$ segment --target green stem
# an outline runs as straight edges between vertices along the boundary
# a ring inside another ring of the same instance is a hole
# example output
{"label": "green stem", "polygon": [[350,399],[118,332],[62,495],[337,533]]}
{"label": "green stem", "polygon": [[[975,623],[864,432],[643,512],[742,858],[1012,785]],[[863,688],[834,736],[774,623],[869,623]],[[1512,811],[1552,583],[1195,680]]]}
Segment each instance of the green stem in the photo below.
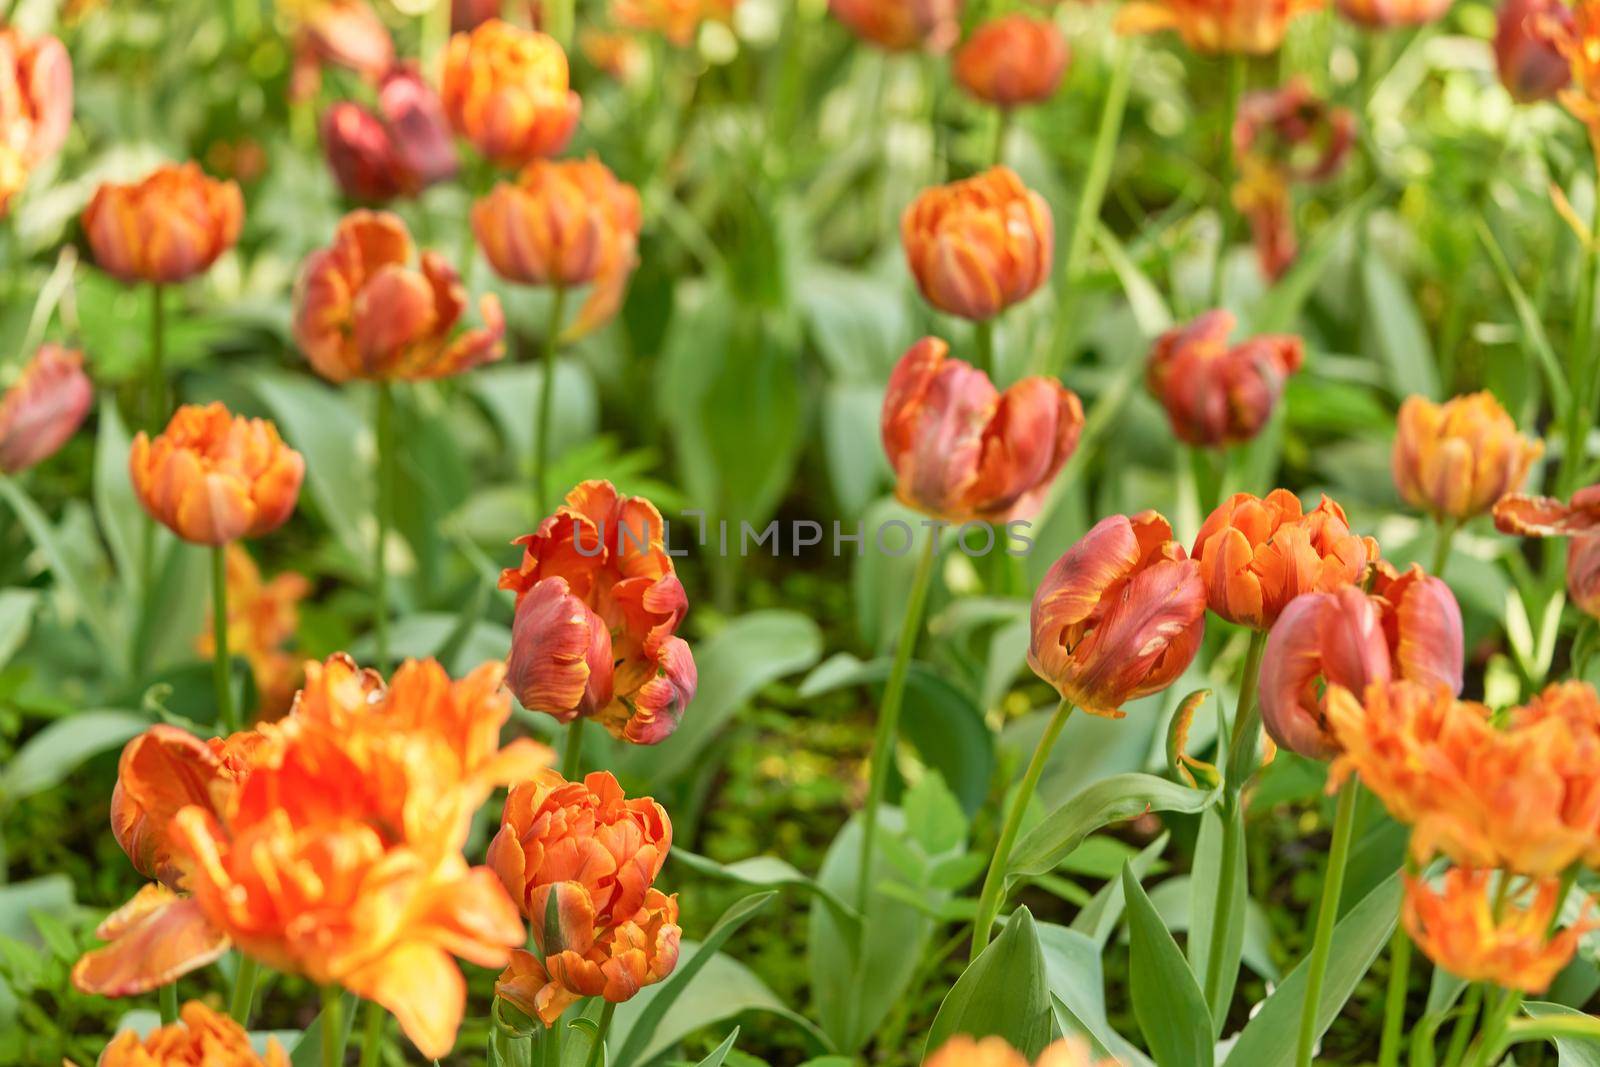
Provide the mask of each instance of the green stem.
{"label": "green stem", "polygon": [[610,1027],[616,1008],[616,1003],[607,1001],[604,1005],[595,1035],[586,1062],[586,1067],[599,1067],[604,1058],[604,1043]]}
{"label": "green stem", "polygon": [[171,1025],[178,1020],[178,1000],[177,981],[175,980],[160,987],[158,993],[158,1002],[160,1019],[163,1026]]}
{"label": "green stem", "polygon": [[228,618],[226,545],[215,545],[211,547],[214,687],[217,706],[217,720],[224,734],[231,734],[239,729],[240,725],[233,702],[230,667],[231,661],[228,632]]}
{"label": "green stem", "polygon": [[151,284],[151,325],[149,362],[147,370],[147,390],[145,420],[147,428],[153,433],[158,432],[163,427],[167,417],[167,385],[165,377],[165,287],[160,284]]}
{"label": "green stem", "polygon": [[1322,894],[1309,964],[1305,997],[1302,1003],[1296,1061],[1299,1067],[1311,1067],[1313,1048],[1319,1035],[1317,1015],[1350,851],[1356,802],[1359,786],[1354,775],[1346,779],[1339,791],[1328,864],[1322,887]]}
{"label": "green stem", "polygon": [[1049,755],[1073,710],[1073,705],[1063,699],[1059,704],[1034,750],[1025,774],[1008,811],[980,894],[972,935],[971,957],[975,959],[988,943],[991,928],[1003,904],[1008,863],[1027,808],[1036,789]]}
{"label": "green stem", "polygon": [[1457,520],[1442,517],[1437,524],[1437,536],[1431,571],[1432,575],[1442,579],[1449,561],[1452,542],[1460,524]]}
{"label": "green stem", "polygon": [[388,627],[389,605],[389,580],[386,551],[393,519],[394,445],[393,435],[394,405],[392,388],[389,382],[376,382],[376,430],[378,470],[376,507],[377,533],[373,565],[374,571],[374,636],[376,664],[380,673],[387,674],[389,667]]}
{"label": "green stem", "polygon": [[[912,654],[921,629],[925,606],[938,553],[939,540],[938,529],[930,527],[924,550],[913,577],[900,632],[878,716],[876,732],[870,763],[869,793],[863,816],[855,909],[864,916],[868,899],[879,809],[884,799],[898,735],[898,726]],[[866,938],[866,926],[863,922],[861,937]]]}
{"label": "green stem", "polygon": [[1002,107],[997,109],[997,120],[995,126],[995,132],[991,155],[992,164],[998,166],[1004,164],[1005,144],[1011,123],[1012,113],[1009,108]]}
{"label": "green stem", "polygon": [[1507,1027],[1510,1019],[1522,1003],[1523,993],[1513,990],[1505,990],[1496,1004],[1485,1016],[1485,1022],[1474,1053],[1470,1061],[1470,1067],[1488,1067],[1497,1062],[1508,1044]]}
{"label": "green stem", "polygon": [[974,337],[975,347],[973,363],[992,379],[994,375],[994,319],[987,319],[974,322]]}
{"label": "green stem", "polygon": [[534,520],[537,524],[545,517],[550,499],[549,488],[547,484],[550,426],[552,418],[556,373],[556,365],[563,319],[566,292],[563,287],[556,286],[544,341],[543,356],[544,371],[540,394],[540,409],[535,431],[533,466],[534,488]]}
{"label": "green stem", "polygon": [[1210,306],[1221,307],[1223,303],[1223,286],[1228,246],[1235,228],[1236,214],[1233,202],[1233,185],[1237,168],[1235,156],[1233,131],[1248,74],[1248,56],[1237,54],[1228,58],[1228,85],[1222,132],[1222,165],[1219,173],[1220,185],[1218,208],[1220,228],[1213,273]]}
{"label": "green stem", "polygon": [[247,1031],[259,974],[259,965],[253,958],[240,954],[230,997],[230,1016]]}
{"label": "green stem", "polygon": [[[1592,419],[1594,400],[1590,373],[1593,369],[1594,324],[1600,275],[1597,271],[1597,257],[1600,253],[1600,203],[1592,211],[1591,232],[1581,258],[1582,270],[1579,282],[1573,339],[1568,356],[1568,380],[1573,390],[1564,435],[1564,455],[1560,471],[1559,486],[1561,495],[1568,496],[1579,487],[1583,476],[1585,444]],[[1597,164],[1600,173],[1600,139],[1592,138]]]}
{"label": "green stem", "polygon": [[343,1067],[347,1034],[343,1022],[343,995],[339,985],[331,984],[322,987],[321,996],[322,1005],[321,1018],[321,1067]]}
{"label": "green stem", "polygon": [[377,1002],[367,1001],[364,1006],[363,1025],[359,1067],[378,1067],[388,1018],[386,1010]]}
{"label": "green stem", "polygon": [[581,772],[582,754],[584,731],[584,719],[580,716],[572,720],[567,730],[567,741],[563,753],[562,776],[569,781],[577,781]]}
{"label": "green stem", "polygon": [[1455,1025],[1444,1061],[1444,1067],[1458,1067],[1467,1049],[1469,1039],[1473,1033],[1475,1023],[1484,994],[1484,987],[1480,984],[1473,984],[1468,990],[1464,999],[1462,1013]]}
{"label": "green stem", "polygon": [[1254,631],[1251,636],[1240,683],[1238,699],[1231,736],[1225,786],[1230,804],[1236,802],[1248,779],[1255,769],[1259,746],[1260,718],[1256,700],[1260,664],[1267,637],[1267,631]]}
{"label": "green stem", "polygon": [[[1403,1040],[1402,1036],[1409,983],[1412,943],[1403,923],[1397,921],[1390,945],[1390,968],[1385,1000],[1384,1020],[1377,1067],[1398,1067]],[[1416,874],[1415,863],[1408,855],[1406,863],[1408,872]]]}

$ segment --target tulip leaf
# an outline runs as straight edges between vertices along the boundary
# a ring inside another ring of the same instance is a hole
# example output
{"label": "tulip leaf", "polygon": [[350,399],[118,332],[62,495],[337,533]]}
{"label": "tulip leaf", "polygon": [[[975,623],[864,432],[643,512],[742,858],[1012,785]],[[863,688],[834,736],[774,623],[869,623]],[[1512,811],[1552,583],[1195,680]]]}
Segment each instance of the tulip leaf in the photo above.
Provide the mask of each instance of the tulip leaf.
{"label": "tulip leaf", "polygon": [[28,588],[9,588],[0,590],[0,668],[4,667],[27,639],[41,594],[36,590]]}
{"label": "tulip leaf", "polygon": [[1048,814],[1019,841],[1013,853],[1008,874],[1013,877],[1046,874],[1053,870],[1090,834],[1110,823],[1127,820],[1151,811],[1200,812],[1212,805],[1218,796],[1217,789],[1206,791],[1182,786],[1148,774],[1131,773],[1112,776],[1090,785]]}
{"label": "tulip leaf", "polygon": [[974,959],[946,995],[927,1035],[924,1061],[956,1033],[979,1037],[995,1035],[1003,1038],[1032,1062],[1056,1035],[1037,928],[1030,910],[1020,906],[1012,915],[999,936]]}
{"label": "tulip leaf", "polygon": [[[1523,1012],[1534,1021],[1551,1023],[1545,1035],[1557,1047],[1559,1067],[1600,1067],[1600,1027],[1591,1016],[1567,1006],[1549,1002],[1530,1002],[1523,1004]],[[1562,1032],[1562,1027],[1570,1024],[1570,1031]]]}
{"label": "tulip leaf", "polygon": [[60,784],[73,771],[95,755],[119,747],[149,726],[149,719],[131,712],[118,710],[86,710],[52,722],[26,741],[0,774],[0,806],[9,805]]}
{"label": "tulip leaf", "polygon": [[98,600],[91,597],[90,590],[95,587],[83,569],[81,557],[68,547],[61,531],[53,524],[17,481],[0,473],[0,494],[16,515],[34,544],[43,554],[60,588],[69,596],[98,643],[102,653],[120,663],[125,662],[126,651],[108,626],[106,613]]}
{"label": "tulip leaf", "polygon": [[[322,1055],[323,1013],[319,1012],[317,1016],[309,1023],[290,1053],[290,1067],[318,1067],[325,1062]],[[359,1000],[354,993],[345,992],[340,994],[340,1005],[339,1020],[343,1028],[341,1043],[347,1046]]]}
{"label": "tulip leaf", "polygon": [[[1125,905],[1122,880],[1119,874],[1111,878],[1075,917],[1070,929],[1087,937],[1095,944],[1097,953],[1104,949],[1121,918]],[[1164,832],[1137,854],[1126,861],[1138,878],[1142,879],[1156,869],[1170,839],[1170,832]]]}
{"label": "tulip leaf", "polygon": [[93,497],[97,518],[125,588],[136,588],[141,576],[140,554],[145,537],[152,535],[155,526],[143,510],[133,489],[129,471],[130,436],[120,417],[114,398],[108,394],[102,400],[99,411],[94,468]]}
{"label": "tulip leaf", "polygon": [[697,1067],[720,1067],[733,1049],[741,1028],[736,1026],[724,1040],[709,1054],[698,1063]]}
{"label": "tulip leaf", "polygon": [[[1042,922],[1038,927],[1038,938],[1045,965],[1046,979],[1058,1025],[1063,1033],[1081,1032],[1125,1067],[1149,1067],[1149,1058],[1113,1028],[1106,1014],[1102,960],[1103,947],[1093,938],[1075,929]],[[1116,887],[1119,902],[1122,895],[1122,881],[1119,875],[1108,884]]]}
{"label": "tulip leaf", "polygon": [[1156,1063],[1162,1067],[1207,1067],[1215,1061],[1211,1015],[1193,972],[1131,869],[1125,867],[1122,877],[1130,938],[1130,991],[1135,1016]]}
{"label": "tulip leaf", "polygon": [[[1242,806],[1236,805],[1226,813],[1219,805],[1201,812],[1193,870],[1193,891],[1190,895],[1188,959],[1194,973],[1202,978],[1203,989],[1214,1016],[1214,1036],[1220,1036],[1237,981],[1244,946],[1248,892],[1248,874]],[[1217,934],[1214,926],[1220,912],[1226,926],[1221,936],[1219,964],[1211,966],[1211,954]],[[1231,890],[1223,912],[1219,898],[1225,884]],[[1231,877],[1225,876],[1224,863],[1232,864]]]}
{"label": "tulip leaf", "polygon": [[846,925],[858,924],[861,916],[836,894],[780,858],[772,856],[758,856],[725,865],[680,847],[672,848],[669,855],[672,860],[699,873],[713,877],[724,878],[750,886],[795,888],[815,896],[829,906]]}
{"label": "tulip leaf", "polygon": [[1420,395],[1436,399],[1441,391],[1433,349],[1419,312],[1403,280],[1376,254],[1369,253],[1362,261],[1361,274],[1367,314],[1363,322],[1364,346],[1368,351],[1375,350],[1384,365],[1391,390],[1398,396]]}

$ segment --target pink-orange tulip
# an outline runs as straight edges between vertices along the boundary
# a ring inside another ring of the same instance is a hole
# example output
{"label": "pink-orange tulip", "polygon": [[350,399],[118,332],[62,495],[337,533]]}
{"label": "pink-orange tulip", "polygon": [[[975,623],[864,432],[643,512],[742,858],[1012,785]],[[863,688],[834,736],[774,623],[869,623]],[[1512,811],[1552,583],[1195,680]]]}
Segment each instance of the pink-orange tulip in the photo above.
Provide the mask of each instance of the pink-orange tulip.
{"label": "pink-orange tulip", "polygon": [[1264,55],[1276,51],[1283,42],[1290,22],[1297,16],[1323,8],[1325,0],[1135,0],[1122,7],[1117,16],[1116,29],[1125,35],[1173,30],[1178,32],[1186,46],[1197,52],[1212,54]]}
{"label": "pink-orange tulip", "polygon": [[1567,60],[1554,44],[1547,24],[1570,31],[1572,20],[1571,10],[1560,0],[1503,0],[1498,12],[1493,46],[1500,81],[1517,103],[1529,103],[1553,98],[1571,83],[1571,70]]}
{"label": "pink-orange tulip", "polygon": [[82,354],[53,344],[44,344],[36,353],[17,379],[0,399],[0,473],[13,474],[38,464],[56,453],[73,436],[87,415],[93,399],[92,385],[82,368]]}
{"label": "pink-orange tulip", "polygon": [[103,184],[97,189],[81,219],[96,265],[125,282],[177,283],[204,272],[239,239],[243,218],[243,197],[236,183],[210,180],[193,162],[161,167],[142,180],[129,185]]}
{"label": "pink-orange tulip", "polygon": [[1281,397],[1287,378],[1301,367],[1304,351],[1303,341],[1292,335],[1259,335],[1230,346],[1228,342],[1237,322],[1231,312],[1216,309],[1159,337],[1147,365],[1146,382],[1152,394],[1163,404],[1176,437],[1191,445],[1217,447],[1251,440],[1266,424]]}
{"label": "pink-orange tulip", "polygon": [[1046,101],[1055,93],[1067,68],[1070,53],[1065,39],[1053,20],[1020,13],[1001,16],[979,26],[953,55],[953,71],[956,81],[970,94],[981,101],[1004,108]]}
{"label": "pink-orange tulip", "polygon": [[1053,254],[1054,232],[1050,208],[1038,194],[1027,189],[1014,171],[999,165],[977,176],[924,190],[901,215],[901,236],[908,264],[925,300],[942,311],[973,320],[987,320],[1034,293],[1049,276]]}
{"label": "pink-orange tulip", "polygon": [[453,35],[445,54],[441,93],[445,111],[458,134],[470,141],[481,154],[499,166],[514,167],[561,152],[575,130],[582,105],[578,94],[570,90],[567,58],[560,45],[546,34],[522,29],[498,19],[489,19],[469,32]]}
{"label": "pink-orange tulip", "polygon": [[891,52],[909,51],[919,49],[934,53],[942,53],[951,47],[959,37],[963,0],[829,0],[829,8],[832,14],[859,38]]}
{"label": "pink-orange tulip", "polygon": [[23,188],[32,169],[59,151],[70,128],[73,106],[73,76],[69,57],[62,43],[54,37],[24,38],[16,29],[0,29],[0,218],[7,214],[12,198]]}
{"label": "pink-orange tulip", "polygon": [[1392,454],[1393,477],[1400,494],[1410,505],[1426,511],[1438,521],[1464,521],[1489,510],[1500,497],[1519,490],[1533,462],[1543,453],[1543,444],[1520,435],[1513,419],[1489,392],[1480,392],[1437,404],[1421,396],[1410,396],[1401,406]]}
{"label": "pink-orange tulip", "polygon": [[1589,615],[1600,618],[1600,485],[1593,485],[1577,491],[1568,504],[1548,497],[1532,497],[1516,494],[1501,498],[1493,508],[1495,524],[1502,532],[1522,536],[1540,537],[1563,536],[1569,538],[1567,566],[1567,588],[1574,605]]}

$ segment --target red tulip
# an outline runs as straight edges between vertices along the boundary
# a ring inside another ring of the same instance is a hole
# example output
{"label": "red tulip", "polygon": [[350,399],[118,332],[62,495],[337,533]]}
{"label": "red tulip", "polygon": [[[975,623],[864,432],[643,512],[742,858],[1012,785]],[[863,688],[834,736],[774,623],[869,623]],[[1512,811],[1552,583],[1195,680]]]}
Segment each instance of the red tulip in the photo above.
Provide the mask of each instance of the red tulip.
{"label": "red tulip", "polygon": [[1572,13],[1560,0],[1505,0],[1499,9],[1493,45],[1500,80],[1515,101],[1525,103],[1551,99],[1571,82],[1571,71],[1568,61],[1554,45],[1544,25],[1547,20],[1571,29]]}

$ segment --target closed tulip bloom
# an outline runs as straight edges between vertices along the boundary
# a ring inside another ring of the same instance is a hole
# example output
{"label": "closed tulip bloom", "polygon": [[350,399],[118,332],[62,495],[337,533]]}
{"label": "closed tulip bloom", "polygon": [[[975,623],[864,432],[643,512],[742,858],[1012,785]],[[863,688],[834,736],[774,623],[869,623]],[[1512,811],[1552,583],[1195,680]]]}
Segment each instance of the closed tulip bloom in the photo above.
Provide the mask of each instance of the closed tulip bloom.
{"label": "closed tulip bloom", "polygon": [[378,98],[380,115],[348,101],[336,104],[323,116],[322,139],[328,162],[345,194],[357,199],[382,201],[401,196],[414,196],[428,186],[454,176],[458,168],[457,155],[438,95],[412,70],[396,70],[385,78]]}
{"label": "closed tulip bloom", "polygon": [[739,0],[613,0],[611,7],[612,16],[618,25],[636,30],[659,33],[675,46],[682,47],[691,43],[700,26],[706,22],[728,23],[731,19]]}
{"label": "closed tulip bloom", "polygon": [[[924,1067],[1030,1067],[1027,1057],[1012,1047],[1002,1037],[990,1036],[976,1039],[964,1034],[957,1034],[926,1058]],[[1114,1059],[1095,1059],[1085,1041],[1075,1035],[1057,1040],[1042,1051],[1032,1067],[1120,1067]]]}
{"label": "closed tulip bloom", "polygon": [[943,53],[959,39],[963,0],[829,0],[829,9],[834,16],[862,40],[892,52],[922,50],[933,53]]}
{"label": "closed tulip bloom", "polygon": [[1148,388],[1165,409],[1176,437],[1191,445],[1217,447],[1250,440],[1264,427],[1281,397],[1287,378],[1302,366],[1304,342],[1292,335],[1259,335],[1230,346],[1228,342],[1237,321],[1227,310],[1214,310],[1159,337],[1152,350],[1146,374]]}
{"label": "closed tulip bloom", "polygon": [[201,274],[238,241],[243,221],[243,197],[236,183],[211,180],[193,163],[162,166],[139,182],[126,185],[101,184],[81,218],[96,265],[124,282],[177,283]]}
{"label": "closed tulip bloom", "polygon": [[1553,42],[1548,25],[1571,30],[1572,12],[1561,0],[1503,0],[1498,12],[1493,47],[1500,81],[1517,103],[1529,103],[1551,99],[1571,83],[1571,70],[1567,60]]}
{"label": "closed tulip bloom", "polygon": [[[235,543],[227,546],[225,568],[227,619],[230,654],[247,660],[258,692],[259,715],[270,720],[287,711],[302,676],[300,660],[285,649],[297,633],[299,622],[298,604],[311,592],[311,583],[301,574],[286,571],[267,581],[245,547]],[[203,631],[196,638],[195,651],[207,660],[215,655],[213,623],[209,610]]]}
{"label": "closed tulip bloom", "polygon": [[1186,46],[1197,52],[1209,54],[1265,55],[1277,50],[1283,42],[1290,22],[1301,14],[1322,9],[1325,0],[1135,0],[1119,9],[1115,25],[1118,33],[1139,34],[1171,30],[1178,32]]}
{"label": "closed tulip bloom", "polygon": [[29,169],[60,151],[71,126],[73,106],[73,74],[70,59],[60,40],[47,36],[29,40],[13,28],[0,29],[0,145],[15,153],[20,163]]}
{"label": "closed tulip bloom", "polygon": [[1027,189],[1014,172],[1000,165],[973,177],[925,190],[908,207],[901,218],[901,236],[909,267],[925,300],[946,313],[977,321],[989,319],[1032,294],[1049,276],[1053,254],[1054,228],[1049,207],[1039,195]]}
{"label": "closed tulip bloom", "polygon": [[1580,489],[1567,504],[1551,498],[1510,494],[1496,502],[1493,511],[1496,527],[1504,533],[1536,537],[1564,536],[1569,538],[1567,565],[1567,589],[1573,604],[1589,615],[1600,618],[1600,484]]}
{"label": "closed tulip bloom", "polygon": [[499,18],[503,5],[503,0],[451,0],[451,33],[459,33],[469,31],[491,19]]}
{"label": "closed tulip bloom", "polygon": [[456,131],[495,164],[508,167],[521,166],[537,158],[561,152],[576,128],[581,106],[579,95],[570,90],[567,58],[560,45],[546,34],[522,29],[498,19],[490,19],[469,32],[453,35],[445,54],[441,93],[445,111]]}
{"label": "closed tulip bloom", "polygon": [[1594,927],[1586,900],[1583,917],[1577,923],[1555,930],[1566,890],[1557,877],[1518,886],[1502,897],[1494,870],[1453,868],[1446,871],[1437,890],[1422,878],[1406,874],[1402,916],[1405,929],[1427,957],[1450,974],[1467,982],[1484,982],[1530,994],[1544,993],[1559,972],[1574,958],[1580,936]]}
{"label": "closed tulip bloom", "polygon": [[1404,500],[1439,520],[1464,521],[1489,510],[1500,497],[1519,490],[1533,462],[1543,454],[1543,443],[1522,437],[1509,414],[1491,394],[1485,391],[1455,398],[1438,405],[1421,396],[1411,396],[1402,404],[1392,455],[1392,470],[1396,486]]}
{"label": "closed tulip bloom", "polygon": [[1364,27],[1377,29],[1401,26],[1417,26],[1436,21],[1448,12],[1453,0],[1337,0],[1337,9],[1343,17]]}
{"label": "closed tulip bloom", "polygon": [[675,633],[689,605],[666,548],[664,524],[659,512],[643,497],[622,497],[608,481],[588,481],[574,488],[557,511],[537,531],[514,542],[526,548],[520,566],[503,571],[499,587],[517,593],[508,676],[512,691],[527,709],[548,713],[564,724],[580,717],[595,719],[617,738],[636,744],[656,744],[674,732],[697,687],[698,675],[688,644]]}
{"label": "closed tulip bloom", "polygon": [[998,107],[1007,108],[1046,101],[1057,91],[1069,61],[1069,49],[1061,31],[1051,19],[1023,14],[1012,14],[996,18],[978,27],[956,52],[953,59],[953,72],[958,83],[975,98]]}
{"label": "closed tulip bloom", "polygon": [[318,62],[333,64],[353,71],[372,81],[377,81],[393,67],[395,59],[393,42],[387,28],[367,0],[278,0],[280,9],[291,24],[300,52]]}
{"label": "closed tulip bloom", "polygon": [[628,1000],[641,988],[668,976],[677,962],[679,938],[676,900],[653,888],[671,846],[673,828],[664,808],[649,798],[627,799],[614,777],[605,771],[590,773],[582,782],[569,782],[551,770],[512,788],[504,809],[501,828],[489,846],[488,861],[530,924],[538,953],[518,952],[497,985],[497,994],[551,1026],[565,1009],[583,996],[602,996],[613,1003]]}
{"label": "closed tulip bloom", "polygon": [[140,431],[130,450],[130,473],[135,493],[148,513],[183,539],[198,544],[218,545],[246,537],[257,537],[275,530],[287,520],[295,507],[304,472],[303,457],[283,443],[274,425],[268,421],[232,416],[221,403],[179,407],[164,432],[152,439]]}
{"label": "closed tulip bloom", "polygon": [[1352,584],[1331,592],[1312,592],[1291,600],[1270,631],[1261,663],[1259,697],[1264,726],[1277,744],[1307,758],[1328,759],[1340,750],[1325,718],[1323,690],[1336,685],[1360,694],[1370,685],[1399,677],[1432,686],[1441,684],[1458,696],[1463,686],[1464,639],[1460,609],[1446,584],[1414,567],[1402,576],[1391,572],[1380,577],[1371,596]]}
{"label": "closed tulip bloom", "polygon": [[1260,631],[1269,631],[1289,602],[1306,592],[1328,592],[1358,581],[1379,557],[1376,541],[1353,535],[1342,507],[1325,495],[1315,509],[1305,513],[1297,496],[1279,488],[1262,499],[1247,493],[1237,493],[1210,514],[1197,535],[1193,553],[1205,582],[1210,609],[1228,621]]}
{"label": "closed tulip bloom", "polygon": [[182,1006],[177,1023],[156,1028],[143,1038],[134,1030],[121,1030],[105,1048],[96,1067],[290,1067],[290,1061],[277,1039],[268,1037],[264,1056],[255,1051],[248,1033],[227,1015],[217,1013],[200,1001],[189,1001]]}
{"label": "closed tulip bloom", "polygon": [[884,447],[897,478],[897,497],[909,506],[953,522],[980,520],[1000,523],[1032,516],[1077,444],[1084,423],[1079,398],[1053,378],[1033,377],[1017,382],[1002,393],[995,388],[986,374],[962,361],[949,359],[947,343],[929,336],[912,346],[892,371],[882,410],[881,430]]}
{"label": "closed tulip bloom", "polygon": [[1190,665],[1204,632],[1205,590],[1197,565],[1172,538],[1170,523],[1151,510],[1134,516],[1113,515],[1099,522],[1050,568],[1032,599],[1029,663],[1035,673],[1056,688],[1064,700],[1092,714],[1120,718],[1123,703],[1166,689]]}
{"label": "closed tulip bloom", "polygon": [[0,397],[0,472],[13,475],[53,456],[77,432],[92,405],[93,388],[82,368],[82,354],[53,344],[44,344],[37,352],[13,384]]}
{"label": "closed tulip bloom", "polygon": [[457,331],[469,297],[455,270],[438,253],[424,252],[419,256],[402,220],[391,213],[359,210],[342,219],[331,245],[308,256],[297,282],[294,299],[294,334],[297,345],[319,374],[331,381],[366,380],[426,380],[451,376],[501,357],[504,320],[498,297],[487,293],[478,305],[484,326]]}

